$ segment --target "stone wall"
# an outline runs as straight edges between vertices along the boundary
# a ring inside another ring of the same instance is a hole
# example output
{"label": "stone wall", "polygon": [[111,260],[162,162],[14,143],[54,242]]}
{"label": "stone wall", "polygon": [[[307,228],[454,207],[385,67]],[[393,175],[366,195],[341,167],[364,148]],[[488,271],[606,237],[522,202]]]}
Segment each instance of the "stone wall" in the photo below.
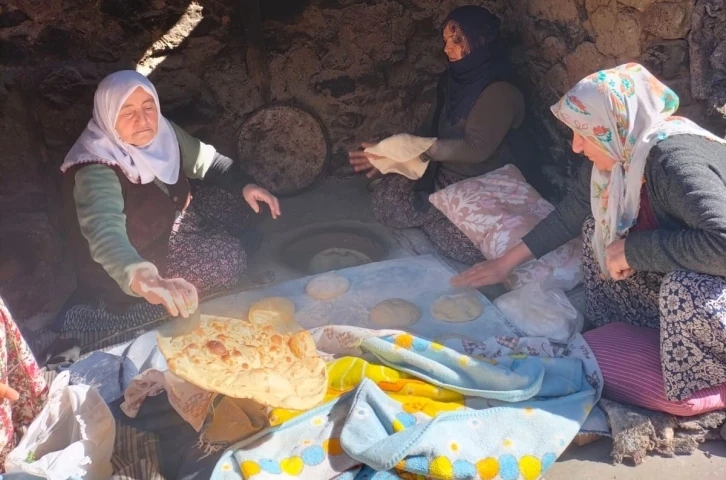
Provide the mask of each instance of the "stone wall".
{"label": "stone wall", "polygon": [[552,134],[555,171],[567,164],[559,155],[568,143],[561,141],[569,133],[549,115],[546,106],[553,103],[576,82],[593,71],[636,60],[645,65],[676,92],[681,99],[679,112],[722,136],[726,133],[726,60],[726,0],[568,0],[514,0],[502,14],[510,22],[508,28],[520,42],[520,73],[528,78],[536,93],[539,120]]}
{"label": "stone wall", "polygon": [[[561,190],[574,162],[567,150],[567,131],[551,119],[546,108],[578,79],[600,68],[631,60],[643,61],[681,95],[683,112],[723,135],[725,129],[718,111],[726,102],[726,0],[494,0],[485,2],[449,0],[262,0],[264,40],[268,51],[272,99],[300,102],[316,112],[328,129],[332,144],[330,175],[349,175],[345,152],[358,142],[413,128],[421,120],[435,92],[435,79],[445,66],[439,29],[449,9],[468,3],[481,3],[502,16],[518,70],[531,89],[528,95],[537,141],[550,152],[537,159],[551,183]],[[65,154],[90,117],[94,86],[108,73],[124,68],[137,68],[150,74],[160,93],[164,113],[226,154],[235,156],[235,134],[247,114],[264,102],[251,81],[245,62],[245,39],[237,0],[0,0],[0,241],[0,291],[20,319],[52,311],[73,286],[72,268],[67,264],[58,220],[60,177],[57,170]]]}

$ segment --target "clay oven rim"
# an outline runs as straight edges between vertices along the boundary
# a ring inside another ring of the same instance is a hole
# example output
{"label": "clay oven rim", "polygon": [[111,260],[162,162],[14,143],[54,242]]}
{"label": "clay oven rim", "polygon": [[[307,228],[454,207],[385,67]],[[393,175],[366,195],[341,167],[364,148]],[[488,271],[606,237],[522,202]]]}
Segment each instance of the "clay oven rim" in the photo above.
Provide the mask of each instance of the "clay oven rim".
{"label": "clay oven rim", "polygon": [[385,259],[389,249],[386,243],[373,232],[363,226],[353,226],[349,225],[343,226],[326,225],[311,228],[297,234],[279,247],[275,256],[286,266],[303,275],[310,275],[308,269],[310,260],[316,255],[327,249],[336,248],[343,248],[357,251],[368,257],[374,263]]}

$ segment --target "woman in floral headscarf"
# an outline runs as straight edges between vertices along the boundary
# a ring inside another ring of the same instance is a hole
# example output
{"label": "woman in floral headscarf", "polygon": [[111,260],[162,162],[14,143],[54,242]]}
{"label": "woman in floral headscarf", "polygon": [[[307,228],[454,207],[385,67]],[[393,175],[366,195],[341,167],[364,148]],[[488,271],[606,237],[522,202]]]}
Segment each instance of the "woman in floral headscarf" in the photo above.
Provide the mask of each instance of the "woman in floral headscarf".
{"label": "woman in floral headscarf", "polygon": [[500,282],[516,266],[534,257],[540,257],[580,234],[583,227],[586,243],[584,257],[588,320],[596,325],[619,321],[660,329],[662,363],[667,398],[679,401],[702,389],[726,383],[726,199],[726,142],[686,119],[672,115],[678,107],[678,96],[640,65],[630,64],[596,73],[582,80],[551,108],[556,117],[573,130],[573,151],[587,157],[580,180],[552,213],[523,238],[523,242],[498,259],[476,265],[451,281],[457,285],[481,286]]}

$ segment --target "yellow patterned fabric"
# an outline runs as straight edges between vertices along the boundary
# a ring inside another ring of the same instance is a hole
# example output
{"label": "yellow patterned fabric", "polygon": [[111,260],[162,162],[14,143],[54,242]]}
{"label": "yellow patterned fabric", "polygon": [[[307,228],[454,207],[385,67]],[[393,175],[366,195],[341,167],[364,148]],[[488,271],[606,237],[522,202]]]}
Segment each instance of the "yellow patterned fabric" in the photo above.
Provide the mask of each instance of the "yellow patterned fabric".
{"label": "yellow patterned fabric", "polygon": [[[374,365],[360,358],[354,357],[343,357],[327,364],[328,378],[328,389],[323,402],[330,401],[357,387],[364,378],[372,380],[376,385],[393,399],[401,403],[405,412],[410,413],[421,412],[432,417],[441,412],[456,410],[464,408],[464,396],[459,393],[441,388],[416,378],[408,374],[383,365]],[[269,415],[270,426],[281,424],[305,412],[278,408],[271,411]]]}

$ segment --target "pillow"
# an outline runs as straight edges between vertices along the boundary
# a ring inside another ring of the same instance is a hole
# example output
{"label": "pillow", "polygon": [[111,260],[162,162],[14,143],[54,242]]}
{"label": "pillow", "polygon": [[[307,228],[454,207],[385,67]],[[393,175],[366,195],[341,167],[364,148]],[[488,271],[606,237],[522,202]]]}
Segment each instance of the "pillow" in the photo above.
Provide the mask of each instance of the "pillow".
{"label": "pillow", "polygon": [[[553,206],[541,197],[532,186],[527,183],[519,170],[513,165],[508,165],[482,176],[461,181],[432,194],[429,198],[432,204],[439,210],[468,237],[487,259],[498,258],[521,242],[521,238],[550,213],[554,210]],[[534,281],[540,282],[550,277],[556,281],[556,285],[567,292],[579,284],[583,277],[581,260],[582,250],[582,240],[575,239],[537,260],[530,261],[516,268],[505,283],[506,288],[516,289]]]}
{"label": "pillow", "polygon": [[583,336],[591,348],[601,369],[604,381],[603,397],[608,399],[678,416],[692,416],[726,408],[726,384],[705,389],[697,392],[687,399],[675,402],[667,400],[660,358],[660,335],[659,330],[622,323],[614,323],[586,332]]}

